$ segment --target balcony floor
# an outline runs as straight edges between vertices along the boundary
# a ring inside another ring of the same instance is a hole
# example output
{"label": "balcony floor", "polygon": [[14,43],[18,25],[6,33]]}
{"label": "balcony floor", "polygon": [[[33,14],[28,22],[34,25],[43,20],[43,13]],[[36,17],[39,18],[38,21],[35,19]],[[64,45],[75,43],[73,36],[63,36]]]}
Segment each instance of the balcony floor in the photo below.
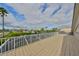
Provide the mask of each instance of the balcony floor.
{"label": "balcony floor", "polygon": [[61,34],[60,36],[60,34],[58,35],[44,39],[33,43],[29,44],[25,46],[20,47],[14,50],[14,49],[9,51],[2,54],[3,56],[7,55],[8,56],[76,56],[74,55],[78,56],[79,54],[79,39],[75,39],[79,37],[77,36],[65,35]]}

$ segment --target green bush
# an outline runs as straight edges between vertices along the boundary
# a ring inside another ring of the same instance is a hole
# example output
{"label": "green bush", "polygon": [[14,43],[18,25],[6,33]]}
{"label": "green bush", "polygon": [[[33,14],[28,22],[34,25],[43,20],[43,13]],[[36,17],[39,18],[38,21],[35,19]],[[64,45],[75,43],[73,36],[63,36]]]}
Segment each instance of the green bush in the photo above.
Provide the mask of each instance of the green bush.
{"label": "green bush", "polygon": [[4,43],[7,39],[2,39],[4,38],[0,39],[0,45]]}
{"label": "green bush", "polygon": [[31,35],[33,33],[29,32],[9,32],[8,34],[3,37],[6,39],[0,38],[0,45],[4,43],[5,41],[11,37],[14,37],[24,35]]}
{"label": "green bush", "polygon": [[29,35],[33,33],[29,32],[28,33],[26,32],[11,32],[4,37],[12,37],[24,35]]}
{"label": "green bush", "polygon": [[8,34],[3,37],[7,39],[2,39],[1,37],[0,41],[0,46],[2,44],[11,37],[13,37],[25,35],[37,34],[44,33],[48,32],[46,33],[51,32],[57,32],[59,30],[56,28],[54,28],[50,30],[44,30],[43,28],[40,30],[35,30],[33,34],[32,31],[25,32],[21,31],[16,32],[16,31],[9,32]]}

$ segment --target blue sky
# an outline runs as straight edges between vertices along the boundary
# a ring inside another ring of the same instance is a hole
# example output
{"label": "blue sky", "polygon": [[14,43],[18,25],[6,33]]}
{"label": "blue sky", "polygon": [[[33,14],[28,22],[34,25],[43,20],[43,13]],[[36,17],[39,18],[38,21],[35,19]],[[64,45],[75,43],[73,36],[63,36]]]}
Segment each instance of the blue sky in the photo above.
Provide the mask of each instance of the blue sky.
{"label": "blue sky", "polygon": [[[73,8],[74,4],[64,4],[60,3],[62,4],[54,3],[56,4],[52,3],[41,3],[37,4],[33,3],[30,4],[26,3],[27,4],[23,3],[15,3],[11,4],[13,3],[8,4],[4,3],[0,3],[0,7],[1,7],[5,8],[8,12],[9,13],[7,17],[5,17],[5,28],[16,28],[17,27],[26,28],[33,29],[31,28],[35,29],[38,28],[36,29],[43,27],[53,28],[54,27],[65,26],[63,25],[67,26],[65,25],[70,26],[71,26],[72,17],[73,13]],[[1,21],[3,20],[0,20],[0,29],[2,25],[2,22]],[[1,19],[1,16],[0,18]]]}
{"label": "blue sky", "polygon": [[7,13],[11,13],[16,19],[23,20],[25,19],[24,15],[19,13],[16,9],[8,4],[2,3],[0,3],[0,7],[6,8],[5,9],[9,12]]}

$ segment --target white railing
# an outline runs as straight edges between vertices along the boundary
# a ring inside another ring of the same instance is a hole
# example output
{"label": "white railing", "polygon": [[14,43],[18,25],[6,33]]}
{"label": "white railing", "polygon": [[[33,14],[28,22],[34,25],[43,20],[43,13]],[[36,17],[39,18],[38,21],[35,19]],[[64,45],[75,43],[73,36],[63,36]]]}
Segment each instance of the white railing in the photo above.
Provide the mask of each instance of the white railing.
{"label": "white railing", "polygon": [[[22,46],[29,44],[32,44],[30,43],[34,42],[44,39],[48,37],[53,36],[57,34],[57,32],[53,32],[49,33],[43,33],[39,34],[27,35],[22,36],[12,37],[11,38],[7,40],[5,39],[1,39],[0,54],[1,54],[5,52],[19,47]],[[5,41],[2,45],[3,40],[5,40]]]}

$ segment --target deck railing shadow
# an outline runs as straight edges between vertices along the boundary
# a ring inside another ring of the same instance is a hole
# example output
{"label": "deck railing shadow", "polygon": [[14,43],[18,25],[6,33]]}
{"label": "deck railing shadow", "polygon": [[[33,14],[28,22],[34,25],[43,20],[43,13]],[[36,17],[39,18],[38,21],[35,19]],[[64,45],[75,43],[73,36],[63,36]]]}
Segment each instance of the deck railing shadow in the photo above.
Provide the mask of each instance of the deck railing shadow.
{"label": "deck railing shadow", "polygon": [[79,33],[75,33],[74,35],[66,34],[68,35],[63,36],[63,42],[61,52],[61,54],[59,55],[64,56],[79,56]]}
{"label": "deck railing shadow", "polygon": [[[53,36],[57,34],[57,32],[52,32],[50,33],[43,33],[39,34],[27,35],[22,36],[12,37],[4,42],[0,47],[0,55],[1,55],[5,52],[10,50],[15,49],[22,46],[27,45],[40,40],[47,38],[51,36]],[[3,40],[2,38],[1,42]],[[4,38],[4,40],[5,40],[5,39]]]}

